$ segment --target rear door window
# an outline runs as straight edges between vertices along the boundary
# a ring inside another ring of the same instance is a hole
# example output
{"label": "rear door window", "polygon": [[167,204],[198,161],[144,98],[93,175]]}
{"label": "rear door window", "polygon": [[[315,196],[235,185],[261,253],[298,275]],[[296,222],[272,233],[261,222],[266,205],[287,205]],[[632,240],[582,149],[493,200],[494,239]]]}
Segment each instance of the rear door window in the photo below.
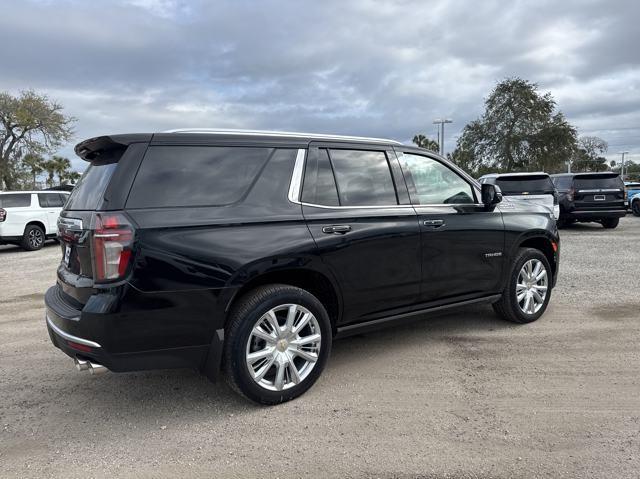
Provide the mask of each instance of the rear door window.
{"label": "rear door window", "polygon": [[306,163],[304,180],[302,192],[302,201],[311,204],[330,206],[339,206],[339,202],[336,184],[327,149],[319,149],[309,154],[309,157]]}
{"label": "rear door window", "polygon": [[547,176],[522,176],[524,177],[516,176],[512,177],[499,177],[496,183],[504,194],[510,195],[535,194],[551,194],[555,190],[552,180]]}
{"label": "rear door window", "polygon": [[345,149],[330,149],[329,154],[338,190],[338,194],[341,206],[381,206],[398,204],[396,193],[387,157],[384,151],[349,150]]}
{"label": "rear door window", "polygon": [[31,207],[31,194],[27,193],[23,194],[11,193],[13,194],[0,194],[0,208],[21,207]]}
{"label": "rear door window", "polygon": [[133,184],[127,203],[127,208],[145,208],[199,206],[219,206],[228,205],[239,201],[244,197],[273,152],[274,148],[254,147],[175,146],[149,146]]}
{"label": "rear door window", "polygon": [[61,194],[53,193],[38,193],[38,199],[40,206],[44,208],[49,207],[63,207],[65,200]]}

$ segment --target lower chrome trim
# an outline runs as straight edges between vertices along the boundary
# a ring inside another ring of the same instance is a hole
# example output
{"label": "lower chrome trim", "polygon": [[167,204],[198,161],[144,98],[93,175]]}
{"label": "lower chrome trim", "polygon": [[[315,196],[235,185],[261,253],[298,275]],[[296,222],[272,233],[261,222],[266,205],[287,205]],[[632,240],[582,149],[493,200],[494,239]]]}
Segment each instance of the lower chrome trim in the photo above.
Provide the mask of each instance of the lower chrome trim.
{"label": "lower chrome trim", "polygon": [[66,340],[70,341],[87,346],[93,348],[101,348],[100,344],[86,339],[74,336],[65,332],[55,325],[49,317],[48,315],[45,315],[48,326],[57,334]]}

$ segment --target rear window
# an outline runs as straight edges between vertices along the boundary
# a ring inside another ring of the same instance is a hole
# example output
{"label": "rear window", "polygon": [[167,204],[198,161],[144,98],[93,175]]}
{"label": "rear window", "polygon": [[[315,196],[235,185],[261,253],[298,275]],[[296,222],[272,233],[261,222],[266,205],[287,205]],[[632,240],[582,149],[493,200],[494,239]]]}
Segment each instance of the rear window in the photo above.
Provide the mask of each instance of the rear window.
{"label": "rear window", "polygon": [[541,194],[552,193],[555,189],[552,180],[547,176],[542,176],[534,177],[530,176],[524,177],[517,177],[502,177],[497,179],[496,183],[501,189],[503,193],[508,195],[510,194],[519,195],[524,193],[531,194]]}
{"label": "rear window", "polygon": [[19,207],[29,207],[31,204],[31,194],[0,194],[0,208]]}
{"label": "rear window", "polygon": [[127,204],[128,208],[203,206],[221,206],[234,203],[242,199],[273,152],[273,148],[249,147],[157,146],[153,146],[148,149],[134,182]]}
{"label": "rear window", "polygon": [[91,163],[73,190],[66,205],[66,210],[95,210],[98,206],[103,198],[105,190],[117,166],[117,162],[110,162],[108,163]]}
{"label": "rear window", "polygon": [[552,177],[553,182],[557,189],[562,190],[567,190],[571,188],[573,179],[571,176],[561,176],[557,177]]}
{"label": "rear window", "polygon": [[574,185],[576,189],[623,189],[623,182],[619,176],[601,175],[590,175],[588,176],[576,176],[574,180]]}

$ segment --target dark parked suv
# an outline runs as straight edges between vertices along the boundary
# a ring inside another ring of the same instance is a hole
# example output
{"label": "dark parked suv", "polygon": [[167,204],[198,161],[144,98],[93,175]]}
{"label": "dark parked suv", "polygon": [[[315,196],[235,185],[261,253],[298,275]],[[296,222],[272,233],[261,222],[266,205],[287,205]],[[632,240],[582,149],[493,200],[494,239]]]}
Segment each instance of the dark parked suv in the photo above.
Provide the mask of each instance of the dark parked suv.
{"label": "dark parked suv", "polygon": [[569,173],[552,175],[552,180],[558,191],[559,197],[560,212],[559,227],[576,222],[600,222],[604,228],[617,228],[620,218],[626,216],[627,203],[624,190],[624,184],[618,173],[610,172],[602,172],[598,173]]}
{"label": "dark parked suv", "polygon": [[52,342],[75,360],[78,369],[124,371],[160,368],[197,368],[214,380],[223,370],[233,388],[254,401],[272,405],[301,395],[317,380],[327,362],[333,339],[460,305],[487,302],[505,319],[523,324],[540,318],[547,306],[558,274],[559,240],[553,215],[544,207],[502,197],[496,185],[480,185],[456,166],[427,151],[389,140],[304,134],[201,130],[179,130],[165,133],[104,136],[81,142],[75,152],[90,164],[64,208],[58,225],[63,253],[56,284],[45,293],[46,321]]}

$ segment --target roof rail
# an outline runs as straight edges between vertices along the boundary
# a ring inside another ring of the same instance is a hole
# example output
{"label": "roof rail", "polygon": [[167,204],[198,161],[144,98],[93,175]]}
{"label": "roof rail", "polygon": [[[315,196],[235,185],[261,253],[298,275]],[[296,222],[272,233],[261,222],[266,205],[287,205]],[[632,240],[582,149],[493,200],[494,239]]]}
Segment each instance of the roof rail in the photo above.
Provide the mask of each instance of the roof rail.
{"label": "roof rail", "polygon": [[203,128],[186,128],[182,129],[174,129],[163,131],[161,133],[181,133],[204,134],[237,135],[269,136],[278,137],[287,137],[306,138],[322,140],[343,140],[376,142],[385,143],[402,144],[402,143],[392,139],[350,136],[327,134],[306,133],[264,130],[225,129]]}

